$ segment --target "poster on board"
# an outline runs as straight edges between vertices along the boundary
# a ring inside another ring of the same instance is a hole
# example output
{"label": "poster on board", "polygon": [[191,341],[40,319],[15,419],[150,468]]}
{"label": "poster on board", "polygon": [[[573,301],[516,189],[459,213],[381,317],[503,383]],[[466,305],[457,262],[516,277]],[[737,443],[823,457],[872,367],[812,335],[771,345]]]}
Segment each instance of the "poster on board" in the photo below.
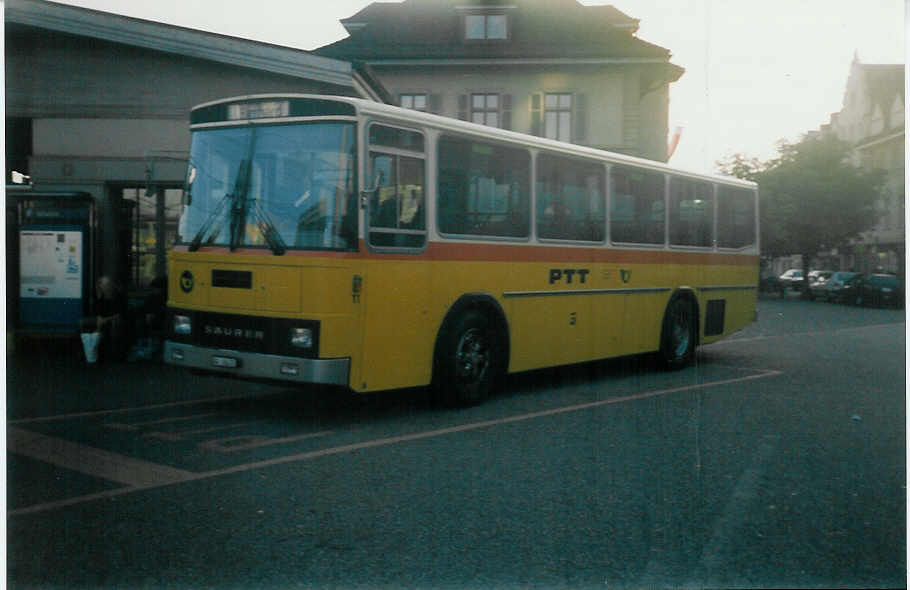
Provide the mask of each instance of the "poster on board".
{"label": "poster on board", "polygon": [[20,298],[25,299],[35,298],[44,299],[81,299],[83,274],[82,231],[20,230]]}

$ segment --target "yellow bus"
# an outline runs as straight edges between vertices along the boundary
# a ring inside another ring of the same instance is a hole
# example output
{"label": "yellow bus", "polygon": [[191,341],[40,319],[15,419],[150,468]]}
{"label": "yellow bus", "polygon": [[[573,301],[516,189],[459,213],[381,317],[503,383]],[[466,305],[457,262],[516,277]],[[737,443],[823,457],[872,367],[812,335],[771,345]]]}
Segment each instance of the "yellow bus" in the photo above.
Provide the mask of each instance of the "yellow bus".
{"label": "yellow bus", "polygon": [[458,404],[476,404],[488,396],[504,374],[641,353],[656,353],[667,368],[681,368],[692,360],[696,345],[713,342],[745,327],[755,319],[758,277],[758,192],[754,183],[682,171],[655,162],[352,98],[304,95],[253,95],[206,103],[192,109],[190,162],[176,245],[169,254],[169,325],[164,358],[170,364],[232,377],[340,385],[359,393],[432,384],[443,399]]}

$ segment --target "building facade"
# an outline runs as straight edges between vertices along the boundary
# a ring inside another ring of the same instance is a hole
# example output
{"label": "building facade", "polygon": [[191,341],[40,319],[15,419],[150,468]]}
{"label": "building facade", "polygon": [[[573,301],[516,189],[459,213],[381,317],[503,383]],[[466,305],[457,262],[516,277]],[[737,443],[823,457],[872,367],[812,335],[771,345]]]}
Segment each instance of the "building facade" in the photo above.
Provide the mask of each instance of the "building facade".
{"label": "building facade", "polygon": [[465,120],[660,161],[668,160],[669,85],[680,78],[684,70],[670,62],[670,51],[635,37],[639,22],[610,6],[584,6],[575,0],[406,0],[400,3],[375,2],[342,22],[351,36],[314,51],[324,56],[367,64],[399,105]]}
{"label": "building facade", "polygon": [[90,251],[91,276],[85,278],[89,285],[102,274],[114,277],[125,287],[137,291],[165,272],[165,253],[175,238],[189,151],[189,112],[194,105],[229,96],[276,92],[336,94],[383,100],[383,90],[364,68],[302,51],[38,0],[9,0],[5,1],[6,183],[14,171],[31,176],[31,191],[7,191],[7,277],[9,325],[15,325],[19,255],[16,227],[22,212],[15,209],[33,193],[53,191],[91,196],[94,201]]}
{"label": "building facade", "polygon": [[876,205],[878,220],[875,226],[864,233],[845,248],[823,254],[819,263],[845,270],[851,269],[861,272],[887,271],[905,276],[905,109],[904,64],[863,64],[856,56],[852,62],[846,85],[842,109],[831,116],[830,123],[822,127],[821,132],[833,134],[852,146],[852,164],[866,169],[884,171],[885,180]]}

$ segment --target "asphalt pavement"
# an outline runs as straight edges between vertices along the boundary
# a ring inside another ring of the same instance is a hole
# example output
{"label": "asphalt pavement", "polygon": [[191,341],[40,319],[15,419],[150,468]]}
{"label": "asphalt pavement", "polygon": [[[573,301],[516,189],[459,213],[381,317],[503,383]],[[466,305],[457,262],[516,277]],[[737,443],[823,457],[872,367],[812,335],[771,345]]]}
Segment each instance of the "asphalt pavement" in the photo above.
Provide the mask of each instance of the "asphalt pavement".
{"label": "asphalt pavement", "polygon": [[679,372],[662,372],[647,356],[516,375],[484,406],[462,410],[440,410],[422,389],[359,397],[336,389],[301,389],[197,376],[150,361],[88,366],[69,344],[8,355],[8,429],[14,449],[8,456],[8,562],[10,587],[449,588],[595,588],[898,587],[906,585],[906,496],[905,327],[903,310],[868,309],[787,299],[760,301],[758,323],[726,340],[700,349],[697,364]]}

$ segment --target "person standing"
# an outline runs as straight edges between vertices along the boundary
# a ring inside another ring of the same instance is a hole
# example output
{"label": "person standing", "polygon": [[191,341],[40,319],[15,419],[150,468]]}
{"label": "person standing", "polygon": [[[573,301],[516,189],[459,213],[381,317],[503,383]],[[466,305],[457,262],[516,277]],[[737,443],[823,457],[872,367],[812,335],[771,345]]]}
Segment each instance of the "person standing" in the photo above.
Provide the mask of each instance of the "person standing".
{"label": "person standing", "polygon": [[82,319],[80,323],[80,332],[85,333],[99,332],[100,336],[98,344],[99,360],[121,360],[125,358],[126,348],[126,301],[119,283],[109,276],[105,275],[98,279],[96,286],[96,294],[94,304],[94,315]]}

